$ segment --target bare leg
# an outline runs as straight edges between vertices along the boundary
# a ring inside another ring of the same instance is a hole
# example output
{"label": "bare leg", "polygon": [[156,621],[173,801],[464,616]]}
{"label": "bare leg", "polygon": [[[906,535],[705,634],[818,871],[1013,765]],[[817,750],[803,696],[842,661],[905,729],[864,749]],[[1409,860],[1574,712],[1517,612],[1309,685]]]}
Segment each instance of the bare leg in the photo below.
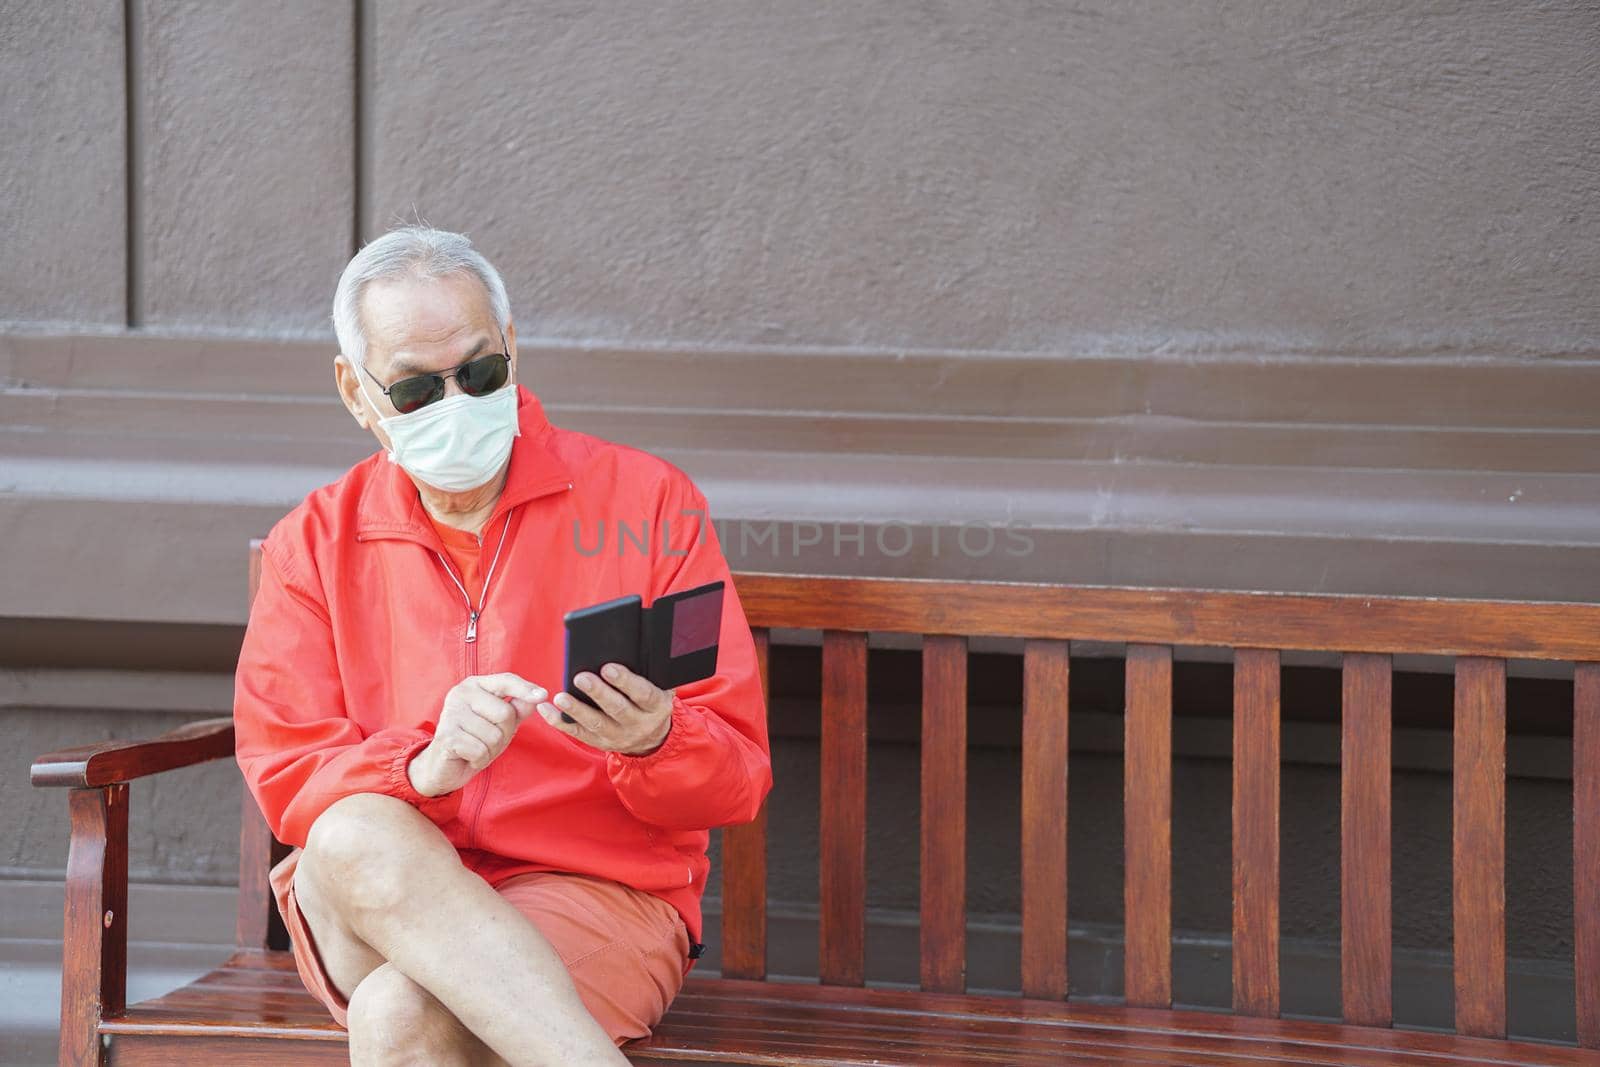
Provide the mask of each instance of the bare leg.
{"label": "bare leg", "polygon": [[434,999],[510,1065],[626,1064],[626,1059],[585,1008],[557,952],[525,917],[464,865],[438,828],[404,801],[376,794],[360,794],[337,801],[314,823],[295,875],[296,894],[335,987],[351,1000],[353,1054],[356,1040],[355,1013],[362,983],[387,963]]}
{"label": "bare leg", "polygon": [[385,963],[363,979],[350,999],[349,1023],[351,1067],[507,1067],[506,1061],[495,1054],[432,995],[398,971],[392,964]]}

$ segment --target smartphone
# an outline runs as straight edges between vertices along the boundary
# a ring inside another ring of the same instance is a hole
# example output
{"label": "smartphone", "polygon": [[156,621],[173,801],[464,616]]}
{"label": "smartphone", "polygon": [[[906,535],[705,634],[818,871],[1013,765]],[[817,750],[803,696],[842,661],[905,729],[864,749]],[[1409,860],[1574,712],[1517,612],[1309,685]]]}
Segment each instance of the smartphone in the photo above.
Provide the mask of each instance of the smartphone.
{"label": "smartphone", "polygon": [[[637,673],[644,674],[641,652],[642,599],[638,594],[631,594],[565,614],[565,675],[563,689],[577,699],[593,707],[598,707],[592,699],[574,684],[574,676],[585,671],[598,675],[600,668],[608,662],[618,663]],[[563,712],[562,719],[569,724],[575,721]]]}
{"label": "smartphone", "polygon": [[[566,630],[565,691],[594,708],[596,703],[574,686],[574,677],[585,670],[595,674],[607,662],[618,663],[664,690],[712,676],[716,672],[725,582],[718,580],[697,587],[661,596],[647,609],[638,595],[629,595],[566,613],[564,620]],[[562,712],[564,722],[574,721]]]}

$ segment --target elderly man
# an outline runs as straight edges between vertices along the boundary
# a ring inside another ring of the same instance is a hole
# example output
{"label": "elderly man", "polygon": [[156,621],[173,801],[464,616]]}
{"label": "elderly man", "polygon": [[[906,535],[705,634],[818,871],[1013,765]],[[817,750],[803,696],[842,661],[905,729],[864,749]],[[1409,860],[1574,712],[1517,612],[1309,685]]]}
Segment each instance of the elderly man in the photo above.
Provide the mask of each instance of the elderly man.
{"label": "elderly man", "polygon": [[[271,874],[303,983],[348,1030],[353,1064],[623,1064],[618,1044],[650,1033],[698,957],[709,828],[754,819],[772,780],[754,645],[700,492],[681,470],[644,452],[553,426],[519,376],[516,330],[500,275],[461,235],[409,226],[367,244],[342,273],[334,301],[336,387],[349,413],[383,448],[314,493],[271,529],[236,677],[237,756],[250,789],[279,840],[297,847]],[[573,679],[594,706],[560,689],[565,612],[631,593],[653,599],[720,579],[726,582],[716,674],[666,691],[615,663]]]}

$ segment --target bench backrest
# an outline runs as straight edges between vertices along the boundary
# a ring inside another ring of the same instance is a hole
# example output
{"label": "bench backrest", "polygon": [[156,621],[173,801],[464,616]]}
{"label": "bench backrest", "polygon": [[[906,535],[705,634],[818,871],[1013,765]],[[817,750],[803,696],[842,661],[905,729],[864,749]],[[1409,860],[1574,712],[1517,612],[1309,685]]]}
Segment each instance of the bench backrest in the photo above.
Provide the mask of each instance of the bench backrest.
{"label": "bench backrest", "polygon": [[[1021,986],[1024,996],[1059,999],[1068,992],[1066,862],[1069,640],[1125,643],[1125,997],[1132,1006],[1171,1007],[1172,646],[1223,646],[1233,651],[1233,1005],[1239,1013],[1275,1017],[1279,1011],[1279,659],[1282,649],[1343,653],[1341,900],[1343,1017],[1352,1024],[1392,1024],[1391,657],[1398,653],[1454,656],[1453,904],[1456,1031],[1466,1035],[1506,1036],[1505,844],[1505,660],[1538,659],[1574,662],[1574,942],[1579,1044],[1600,1048],[1600,605],[832,577],[742,573],[734,577],[766,679],[769,630],[777,627],[820,630],[822,643],[819,971],[824,984],[865,984],[867,636],[871,631],[922,635],[920,978],[927,991],[965,990],[967,640],[978,635],[1023,638]],[[722,831],[722,973],[729,977],[766,977],[766,810],[754,823]],[[266,882],[266,867],[284,853],[245,794],[239,928],[242,946],[283,945]],[[258,577],[259,548],[252,544],[251,595]]]}

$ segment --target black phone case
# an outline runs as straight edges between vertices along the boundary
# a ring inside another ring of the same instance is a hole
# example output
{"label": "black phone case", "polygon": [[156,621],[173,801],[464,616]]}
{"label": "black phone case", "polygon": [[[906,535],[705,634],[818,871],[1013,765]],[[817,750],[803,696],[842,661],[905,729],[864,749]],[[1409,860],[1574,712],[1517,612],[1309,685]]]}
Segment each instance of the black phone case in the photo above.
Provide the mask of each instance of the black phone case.
{"label": "black phone case", "polygon": [[671,648],[679,603],[714,593],[717,598],[717,617],[720,631],[721,601],[724,583],[717,581],[694,588],[658,597],[645,613],[642,636],[646,651],[646,676],[661,689],[668,689],[715,674],[719,644],[714,641],[709,646],[674,656]]}
{"label": "black phone case", "polygon": [[[645,663],[641,655],[642,601],[638,595],[629,595],[568,613],[564,618],[566,630],[565,667],[563,689],[577,699],[593,707],[597,707],[593,700],[573,683],[576,674],[586,671],[596,674],[606,662],[619,662],[636,673],[645,673]],[[563,712],[563,721],[574,722]]]}
{"label": "black phone case", "polygon": [[[628,595],[568,613],[564,618],[566,629],[564,690],[593,708],[596,703],[573,684],[576,674],[586,671],[598,674],[599,668],[609,662],[619,663],[665,690],[714,675],[719,645],[714,641],[709,646],[672,656],[672,640],[677,607],[683,601],[710,594],[717,595],[717,618],[720,626],[721,597],[725,585],[721,580],[656,598],[650,608],[643,608],[639,595]],[[563,712],[563,721],[574,721]]]}

